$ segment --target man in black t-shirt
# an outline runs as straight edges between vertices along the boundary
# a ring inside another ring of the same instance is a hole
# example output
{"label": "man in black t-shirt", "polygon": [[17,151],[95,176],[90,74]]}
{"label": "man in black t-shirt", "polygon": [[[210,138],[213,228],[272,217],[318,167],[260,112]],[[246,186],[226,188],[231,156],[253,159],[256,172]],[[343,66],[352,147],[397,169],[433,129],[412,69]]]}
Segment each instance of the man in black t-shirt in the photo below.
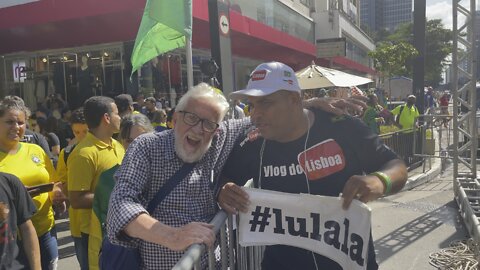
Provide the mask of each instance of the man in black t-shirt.
{"label": "man in black t-shirt", "polygon": [[[30,219],[36,211],[36,209],[30,196],[24,186],[16,176],[4,173],[0,173],[0,270],[12,270],[29,268],[40,270],[40,253],[38,240],[35,229]],[[18,240],[18,236],[17,229],[21,237],[21,241]],[[22,254],[19,249],[20,244],[23,247]],[[20,252],[23,256],[19,256]]]}
{"label": "man in black t-shirt", "polygon": [[[246,89],[232,93],[231,98],[236,99],[247,98],[252,109],[251,119],[256,128],[241,138],[229,157],[223,172],[225,178],[232,182],[226,183],[220,190],[218,199],[221,207],[229,212],[246,211],[248,203],[248,194],[238,186],[245,185],[246,180],[253,178],[255,187],[265,189],[291,193],[306,193],[329,196],[339,196],[342,192],[344,208],[348,208],[354,198],[366,202],[374,200],[388,193],[400,191],[407,179],[407,172],[404,163],[365,125],[360,120],[346,116],[334,116],[322,111],[303,109],[299,87],[295,74],[291,68],[281,63],[272,62],[259,65],[252,74]],[[340,265],[327,257],[294,246],[275,245],[266,247],[261,269],[326,269],[331,270],[342,269]],[[375,256],[372,239],[370,237],[367,270],[378,269]]]}

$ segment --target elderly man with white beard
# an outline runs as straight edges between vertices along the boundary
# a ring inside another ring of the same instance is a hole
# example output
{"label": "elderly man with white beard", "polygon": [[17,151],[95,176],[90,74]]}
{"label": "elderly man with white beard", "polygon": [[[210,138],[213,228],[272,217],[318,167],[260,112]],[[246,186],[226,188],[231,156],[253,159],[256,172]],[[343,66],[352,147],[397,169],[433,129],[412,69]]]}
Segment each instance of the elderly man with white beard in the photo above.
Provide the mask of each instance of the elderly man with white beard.
{"label": "elderly man with white beard", "polygon": [[[205,83],[201,83],[188,91],[180,100],[174,115],[175,129],[158,133],[146,134],[139,137],[130,145],[121,166],[115,175],[116,185],[111,195],[107,221],[107,235],[112,242],[124,246],[137,246],[141,256],[141,269],[171,269],[180,258],[186,248],[195,243],[204,243],[211,247],[215,240],[212,226],[207,223],[212,219],[216,212],[216,203],[213,180],[219,175],[237,139],[251,126],[249,118],[221,122],[230,106],[223,95]],[[150,203],[160,189],[170,190],[159,204],[153,210]],[[318,105],[330,111],[335,110],[328,101]],[[173,176],[179,171],[187,171],[183,176]],[[204,256],[201,262],[204,266],[206,261]],[[176,181],[175,185],[170,184]]]}
{"label": "elderly man with white beard", "polygon": [[[130,145],[121,166],[115,176],[117,182],[111,196],[107,222],[108,237],[115,243],[128,246],[132,244],[132,239],[141,239],[137,242],[140,253],[142,269],[171,269],[188,246],[195,243],[204,243],[212,247],[215,238],[212,225],[207,224],[216,213],[216,203],[210,176],[219,174],[237,137],[249,124],[249,120],[239,121],[221,122],[228,109],[229,105],[222,93],[203,83],[190,89],[180,100],[174,115],[174,130],[140,136]],[[171,181],[172,176],[179,170],[187,170],[186,177],[174,180],[177,184],[152,212],[147,212],[147,206],[161,188]],[[191,168],[185,169],[183,164],[192,164]]]}

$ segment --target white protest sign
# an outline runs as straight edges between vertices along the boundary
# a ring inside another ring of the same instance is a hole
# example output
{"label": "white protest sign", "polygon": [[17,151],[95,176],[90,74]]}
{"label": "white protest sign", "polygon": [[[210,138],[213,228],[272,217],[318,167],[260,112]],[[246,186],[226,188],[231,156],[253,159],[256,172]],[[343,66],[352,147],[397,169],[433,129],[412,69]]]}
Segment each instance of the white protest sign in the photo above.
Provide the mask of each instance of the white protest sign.
{"label": "white protest sign", "polygon": [[361,202],[354,200],[348,210],[343,210],[341,198],[304,194],[294,194],[263,190],[245,188],[249,195],[251,203],[247,212],[239,214],[239,245],[246,246],[271,245],[276,244],[288,245],[310,250],[327,257],[337,262],[345,269],[357,270],[366,269],[371,223],[371,211],[369,207]]}

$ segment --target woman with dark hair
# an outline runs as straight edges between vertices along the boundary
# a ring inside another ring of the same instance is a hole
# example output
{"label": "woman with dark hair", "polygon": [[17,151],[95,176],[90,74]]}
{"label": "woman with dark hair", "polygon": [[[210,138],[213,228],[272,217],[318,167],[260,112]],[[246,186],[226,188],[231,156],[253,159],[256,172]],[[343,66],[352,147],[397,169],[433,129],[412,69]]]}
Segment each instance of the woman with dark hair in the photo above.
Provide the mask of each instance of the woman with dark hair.
{"label": "woman with dark hair", "polygon": [[[18,100],[10,98],[4,98],[0,103],[0,172],[9,173],[18,177],[25,186],[36,186],[53,182],[54,178],[54,170],[53,165],[50,159],[47,155],[38,145],[21,142],[26,129],[26,121],[30,111],[25,106],[22,99]],[[34,203],[38,210],[32,218],[32,222],[38,237],[40,248],[42,269],[56,269],[58,258],[58,252],[56,234],[54,227],[55,224],[52,204],[57,198],[62,196],[61,190],[58,186],[54,186],[52,191],[41,193],[32,197]]]}

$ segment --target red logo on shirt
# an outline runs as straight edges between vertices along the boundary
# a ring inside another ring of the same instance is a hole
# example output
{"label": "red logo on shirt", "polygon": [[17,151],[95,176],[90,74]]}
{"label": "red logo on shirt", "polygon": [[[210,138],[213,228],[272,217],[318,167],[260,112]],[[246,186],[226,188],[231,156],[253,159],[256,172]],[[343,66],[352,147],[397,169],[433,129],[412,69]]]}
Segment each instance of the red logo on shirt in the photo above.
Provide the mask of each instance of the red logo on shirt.
{"label": "red logo on shirt", "polygon": [[308,179],[312,181],[315,180],[320,180],[320,179],[340,171],[345,168],[345,158],[342,150],[338,143],[332,139],[328,139],[311,147],[298,155],[298,162],[304,171]]}
{"label": "red logo on shirt", "polygon": [[258,128],[257,128],[253,130],[247,134],[247,137],[249,141],[254,141],[259,138],[260,132]]}
{"label": "red logo on shirt", "polygon": [[255,71],[251,76],[251,80],[253,81],[256,81],[265,79],[265,78],[267,71],[265,70],[257,70],[259,71]]}
{"label": "red logo on shirt", "polygon": [[260,136],[260,132],[259,132],[258,128],[256,128],[248,132],[246,137],[240,144],[240,145],[242,148],[245,143],[250,141],[251,142],[255,141]]}

